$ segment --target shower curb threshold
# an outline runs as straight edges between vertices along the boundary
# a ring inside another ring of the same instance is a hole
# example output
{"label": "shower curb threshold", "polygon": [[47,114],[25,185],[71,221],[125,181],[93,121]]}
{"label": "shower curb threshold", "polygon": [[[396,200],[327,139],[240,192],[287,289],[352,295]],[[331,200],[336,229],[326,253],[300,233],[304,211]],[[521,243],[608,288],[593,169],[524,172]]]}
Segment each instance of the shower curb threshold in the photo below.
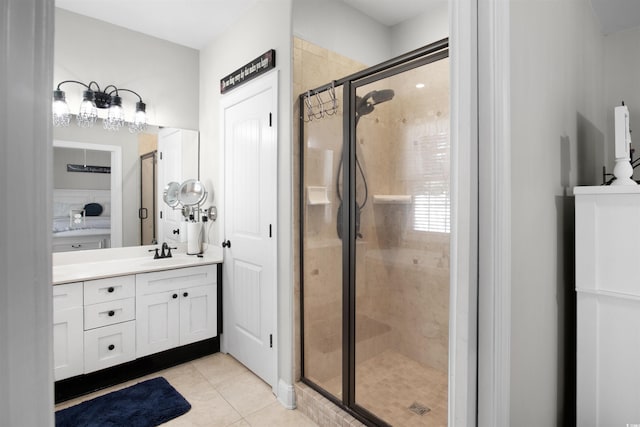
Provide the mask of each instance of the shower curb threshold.
{"label": "shower curb threshold", "polygon": [[297,409],[310,418],[315,423],[320,426],[327,427],[366,427],[364,424],[307,385],[301,382],[295,383]]}

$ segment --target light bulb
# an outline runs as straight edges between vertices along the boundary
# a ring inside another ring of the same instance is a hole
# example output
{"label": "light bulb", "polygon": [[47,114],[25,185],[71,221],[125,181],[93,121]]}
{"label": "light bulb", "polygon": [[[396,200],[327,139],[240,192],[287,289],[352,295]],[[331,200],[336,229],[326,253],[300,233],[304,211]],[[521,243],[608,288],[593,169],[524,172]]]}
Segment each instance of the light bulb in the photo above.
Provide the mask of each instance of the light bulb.
{"label": "light bulb", "polygon": [[124,112],[121,101],[121,97],[114,95],[111,101],[111,105],[108,110],[107,117],[103,120],[103,125],[105,129],[110,130],[117,131],[123,126],[124,122]]}
{"label": "light bulb", "polygon": [[134,116],[134,120],[130,123],[129,128],[130,133],[138,133],[144,131],[146,128],[147,123],[146,122],[146,105],[141,101],[136,103],[136,111]]}
{"label": "light bulb", "polygon": [[54,90],[54,98],[52,106],[52,113],[53,125],[57,127],[65,127],[69,125],[70,121],[70,111],[68,105],[66,104],[64,91],[58,90]]}
{"label": "light bulb", "polygon": [[79,127],[87,128],[93,126],[97,118],[97,111],[96,106],[94,100],[94,95],[93,91],[88,90],[83,92],[83,101],[81,102],[80,109],[79,113],[77,117],[77,123]]}

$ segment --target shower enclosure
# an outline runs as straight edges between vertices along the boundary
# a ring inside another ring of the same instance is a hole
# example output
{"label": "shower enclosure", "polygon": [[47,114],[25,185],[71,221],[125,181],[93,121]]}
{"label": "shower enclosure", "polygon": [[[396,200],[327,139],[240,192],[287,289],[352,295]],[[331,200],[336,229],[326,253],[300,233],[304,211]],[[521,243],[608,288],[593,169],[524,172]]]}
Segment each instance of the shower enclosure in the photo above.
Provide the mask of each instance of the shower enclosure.
{"label": "shower enclosure", "polygon": [[443,40],[398,58],[303,93],[300,97],[300,233],[302,380],[367,424],[447,426],[450,212],[449,171],[449,82],[448,41]]}

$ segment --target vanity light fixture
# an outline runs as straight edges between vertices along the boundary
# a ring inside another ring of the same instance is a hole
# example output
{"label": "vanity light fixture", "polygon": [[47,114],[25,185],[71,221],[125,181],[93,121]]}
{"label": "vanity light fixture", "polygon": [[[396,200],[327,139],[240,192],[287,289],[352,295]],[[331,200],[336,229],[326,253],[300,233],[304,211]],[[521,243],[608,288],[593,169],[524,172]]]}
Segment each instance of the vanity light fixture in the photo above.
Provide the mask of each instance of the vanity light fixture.
{"label": "vanity light fixture", "polygon": [[139,100],[136,104],[136,110],[133,119],[129,124],[129,131],[134,134],[146,130],[146,105],[139,94],[132,90],[119,88],[109,84],[103,91],[95,81],[91,81],[88,85],[79,81],[71,80],[66,80],[59,83],[53,93],[52,117],[54,126],[61,127],[69,126],[70,120],[70,111],[66,101],[65,92],[60,89],[63,84],[74,83],[85,87],[77,119],[77,125],[84,128],[93,126],[98,117],[97,109],[107,109],[107,116],[103,121],[104,128],[108,130],[119,130],[125,123],[122,99],[118,92],[128,92],[137,96]]}

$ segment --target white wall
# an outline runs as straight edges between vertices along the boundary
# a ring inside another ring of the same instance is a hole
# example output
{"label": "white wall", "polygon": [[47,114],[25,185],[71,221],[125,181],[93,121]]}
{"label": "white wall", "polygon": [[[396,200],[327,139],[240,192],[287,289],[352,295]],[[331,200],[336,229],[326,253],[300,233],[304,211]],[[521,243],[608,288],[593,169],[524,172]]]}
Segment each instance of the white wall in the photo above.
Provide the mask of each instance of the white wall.
{"label": "white wall", "polygon": [[370,66],[380,63],[392,57],[390,33],[389,28],[339,0],[294,0],[293,5],[293,35],[300,38]]}
{"label": "white wall", "polygon": [[[605,77],[604,90],[605,95],[606,131],[606,166],[608,172],[612,172],[615,163],[614,148],[614,121],[613,114],[615,106],[620,106],[623,100],[628,107],[630,115],[630,130],[640,129],[640,55],[637,54],[640,43],[640,27],[630,29],[607,35],[604,39],[604,73]],[[632,135],[632,146],[636,151],[634,157],[637,158],[640,154],[640,131]],[[635,179],[640,179],[640,173],[636,168]]]}
{"label": "white wall", "polygon": [[64,148],[59,147],[54,149],[53,162],[53,186],[57,189],[85,189],[110,190],[110,175],[105,173],[73,172],[67,171],[67,164],[84,164],[94,166],[111,166],[111,157],[110,153],[101,151]]}
{"label": "white wall", "polygon": [[380,63],[392,58],[442,39],[449,36],[448,0],[432,1],[425,5],[424,12],[405,21],[389,27],[379,22],[341,1],[335,0],[296,0],[293,4],[293,34],[297,37],[370,66]]}
{"label": "white wall", "polygon": [[220,136],[220,79],[259,56],[270,49],[276,49],[276,67],[279,78],[278,139],[278,222],[277,226],[278,248],[278,322],[279,378],[289,385],[293,382],[292,306],[293,293],[292,280],[292,172],[292,77],[291,16],[292,0],[261,0],[234,25],[200,52],[200,90],[202,94],[200,105],[200,175],[205,185],[215,193],[215,201],[210,198],[204,205],[211,203],[217,206],[220,215],[214,226],[211,237],[214,244],[220,244],[223,236],[224,204],[222,197],[222,150]]}
{"label": "white wall", "polygon": [[428,8],[421,14],[407,20],[390,28],[391,57],[395,57],[405,53],[445,38],[449,36],[449,30],[448,1],[442,0],[443,1],[430,2]]}
{"label": "white wall", "polygon": [[[93,80],[103,89],[109,84],[133,90],[141,96],[146,104],[148,123],[163,126],[198,130],[199,86],[199,54],[197,50],[172,43],[61,9],[55,8],[56,21],[53,89],[62,80],[72,79],[88,83]],[[83,92],[79,85],[68,84],[62,86],[72,113],[77,111]],[[127,117],[132,117],[137,96],[122,91],[123,106]]]}
{"label": "white wall", "polygon": [[600,162],[604,152],[603,49],[604,41],[588,0],[529,1],[511,0],[511,40],[512,213],[511,425],[522,427],[569,425],[574,408],[574,328],[575,316],[573,260],[573,200],[567,196],[573,186],[590,184],[601,171]]}

